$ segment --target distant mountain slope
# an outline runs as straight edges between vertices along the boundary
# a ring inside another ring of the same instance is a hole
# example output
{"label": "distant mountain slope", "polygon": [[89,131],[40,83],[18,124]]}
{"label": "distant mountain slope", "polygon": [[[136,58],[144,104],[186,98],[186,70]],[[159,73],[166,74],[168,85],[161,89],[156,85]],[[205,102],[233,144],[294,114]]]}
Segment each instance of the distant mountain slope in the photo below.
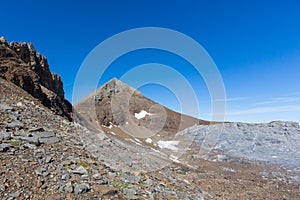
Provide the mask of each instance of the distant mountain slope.
{"label": "distant mountain slope", "polygon": [[235,158],[244,158],[249,160],[269,163],[279,165],[290,170],[300,172],[300,126],[297,122],[274,121],[275,122],[257,124],[243,123],[235,123],[217,124],[209,126],[194,126],[180,132],[178,134],[186,137],[195,142],[199,146],[203,146],[204,139],[210,135],[208,134],[213,134],[218,131],[223,130],[215,142],[212,151],[206,155],[198,155],[199,152],[195,152],[195,156],[204,156],[205,159],[219,161],[229,161]]}
{"label": "distant mountain slope", "polygon": [[[199,120],[195,118],[175,112],[158,104],[142,95],[140,92],[115,78],[102,86],[82,100],[77,103],[74,107],[78,113],[95,127],[104,126],[108,127],[114,125],[115,127],[119,127],[127,132],[137,132],[139,128],[145,132],[149,130],[155,131],[165,137],[171,137],[179,131],[196,124],[209,124],[208,121]],[[141,135],[142,137],[146,137],[146,135]]]}
{"label": "distant mountain slope", "polygon": [[14,42],[8,43],[4,37],[0,37],[0,78],[3,78],[13,83],[26,91],[34,97],[40,100],[45,106],[49,108],[55,113],[65,117],[71,120],[72,106],[64,97],[63,83],[59,75],[50,72],[48,63],[47,58],[35,50],[34,46],[30,43],[22,43]]}

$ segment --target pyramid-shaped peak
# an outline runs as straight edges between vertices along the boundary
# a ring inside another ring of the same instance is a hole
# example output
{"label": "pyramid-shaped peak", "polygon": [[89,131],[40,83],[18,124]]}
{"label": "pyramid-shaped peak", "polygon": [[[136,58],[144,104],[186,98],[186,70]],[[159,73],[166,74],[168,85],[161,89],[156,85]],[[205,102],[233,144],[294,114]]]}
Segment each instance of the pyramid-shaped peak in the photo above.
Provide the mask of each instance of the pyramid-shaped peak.
{"label": "pyramid-shaped peak", "polygon": [[99,90],[103,91],[104,90],[108,91],[113,90],[121,90],[122,88],[122,90],[126,89],[124,90],[129,90],[131,91],[136,90],[136,89],[123,82],[122,81],[117,79],[118,78],[113,78],[107,82],[101,86],[101,87],[96,90],[100,91]]}

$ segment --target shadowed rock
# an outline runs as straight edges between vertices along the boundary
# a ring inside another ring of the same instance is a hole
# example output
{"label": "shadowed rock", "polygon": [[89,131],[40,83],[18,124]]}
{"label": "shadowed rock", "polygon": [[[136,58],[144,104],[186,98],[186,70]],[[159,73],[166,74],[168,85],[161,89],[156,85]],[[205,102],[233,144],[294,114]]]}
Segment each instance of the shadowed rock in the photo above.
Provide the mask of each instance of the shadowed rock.
{"label": "shadowed rock", "polygon": [[26,91],[34,97],[40,100],[45,106],[49,108],[55,113],[65,117],[71,120],[72,118],[71,114],[72,106],[64,97],[63,83],[59,75],[50,72],[48,63],[47,58],[35,50],[34,46],[30,43],[24,43],[14,42],[8,43],[4,37],[0,37],[0,78],[3,78],[13,83]]}

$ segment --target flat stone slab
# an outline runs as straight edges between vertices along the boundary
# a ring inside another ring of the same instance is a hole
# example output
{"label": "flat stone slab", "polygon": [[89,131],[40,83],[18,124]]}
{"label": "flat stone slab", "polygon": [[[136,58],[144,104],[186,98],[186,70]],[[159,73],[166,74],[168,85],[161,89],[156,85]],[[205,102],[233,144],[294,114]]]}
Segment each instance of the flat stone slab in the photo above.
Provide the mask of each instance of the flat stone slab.
{"label": "flat stone slab", "polygon": [[39,138],[39,142],[42,144],[54,144],[60,142],[60,139],[56,137],[50,137],[46,138]]}
{"label": "flat stone slab", "polygon": [[55,137],[56,136],[55,132],[34,132],[36,133],[32,133],[32,136],[36,138],[40,138],[38,139],[43,138],[48,138]]}

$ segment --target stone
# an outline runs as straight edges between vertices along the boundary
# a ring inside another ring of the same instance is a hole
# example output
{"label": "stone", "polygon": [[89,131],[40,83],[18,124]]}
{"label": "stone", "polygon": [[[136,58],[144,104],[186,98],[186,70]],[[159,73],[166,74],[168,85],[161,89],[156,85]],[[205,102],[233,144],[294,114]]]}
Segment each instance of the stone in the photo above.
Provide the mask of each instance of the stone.
{"label": "stone", "polygon": [[8,132],[0,132],[0,141],[4,140],[8,140],[12,139],[11,134]]}
{"label": "stone", "polygon": [[74,192],[76,195],[88,192],[90,190],[90,186],[88,184],[82,183],[84,184],[77,184],[74,189]]}
{"label": "stone", "polygon": [[135,183],[139,183],[141,179],[139,176],[125,176],[127,182],[134,184]]}
{"label": "stone", "polygon": [[71,171],[73,174],[78,174],[83,175],[84,174],[88,174],[88,172],[84,167],[80,166],[78,166],[75,170]]}
{"label": "stone", "polygon": [[41,144],[54,144],[60,142],[60,139],[56,137],[51,137],[47,138],[40,138],[39,140]]}
{"label": "stone", "polygon": [[44,128],[41,127],[37,128],[29,129],[29,131],[30,133],[35,132],[43,132],[46,130]]}
{"label": "stone", "polygon": [[6,39],[2,36],[0,38],[0,44],[4,44],[8,45],[8,43]]}
{"label": "stone", "polygon": [[100,181],[99,179],[99,184],[102,185],[108,184],[108,180],[106,179],[101,179]]}
{"label": "stone", "polygon": [[135,199],[139,199],[136,195],[137,193],[135,189],[124,188],[123,190],[125,194],[127,199],[133,199],[131,200]]}
{"label": "stone", "polygon": [[43,181],[39,180],[38,180],[36,184],[36,187],[39,188],[43,185]]}
{"label": "stone", "polygon": [[27,143],[26,143],[22,146],[29,149],[33,149],[31,150],[36,149],[37,149],[37,146],[33,144]]}
{"label": "stone", "polygon": [[94,185],[92,188],[93,190],[102,194],[103,195],[116,195],[114,194],[118,193],[119,190],[117,188],[108,186],[100,185]]}
{"label": "stone", "polygon": [[9,196],[15,198],[19,198],[21,193],[22,192],[18,191],[16,192],[10,193]]}
{"label": "stone", "polygon": [[152,186],[153,182],[151,179],[147,179],[143,182],[149,187]]}
{"label": "stone", "polygon": [[53,132],[35,132],[31,134],[33,135],[32,136],[39,139],[42,138],[47,138],[54,137],[57,135]]}
{"label": "stone", "polygon": [[32,137],[18,137],[20,138],[16,138],[22,141],[27,142],[30,144],[33,144],[38,146],[39,144],[40,146],[40,142],[39,139]]}
{"label": "stone", "polygon": [[3,143],[1,144],[0,145],[0,152],[5,152],[9,150],[11,146],[11,145]]}
{"label": "stone", "polygon": [[38,167],[35,171],[36,174],[42,176],[45,171],[46,173],[46,169],[44,168]]}
{"label": "stone", "polygon": [[108,176],[113,178],[117,176],[117,174],[112,172],[108,172]]}
{"label": "stone", "polygon": [[50,163],[52,160],[52,156],[47,156],[45,159],[45,163]]}
{"label": "stone", "polygon": [[99,180],[103,177],[101,175],[97,173],[98,174],[95,174],[91,177],[96,180]]}
{"label": "stone", "polygon": [[81,179],[84,180],[89,180],[89,175],[88,175],[85,174],[81,176]]}
{"label": "stone", "polygon": [[12,111],[14,109],[12,107],[5,104],[0,103],[0,110],[2,110],[8,112]]}
{"label": "stone", "polygon": [[8,129],[13,128],[13,129],[24,126],[24,124],[20,122],[10,122],[12,123],[8,123],[7,126]]}
{"label": "stone", "polygon": [[5,185],[0,185],[0,192],[4,192],[6,189]]}
{"label": "stone", "polygon": [[66,192],[71,193],[74,191],[74,188],[71,182],[69,182],[65,185],[64,189]]}
{"label": "stone", "polygon": [[71,177],[71,176],[69,172],[65,172],[61,177],[62,180],[66,180],[66,181],[70,179]]}

